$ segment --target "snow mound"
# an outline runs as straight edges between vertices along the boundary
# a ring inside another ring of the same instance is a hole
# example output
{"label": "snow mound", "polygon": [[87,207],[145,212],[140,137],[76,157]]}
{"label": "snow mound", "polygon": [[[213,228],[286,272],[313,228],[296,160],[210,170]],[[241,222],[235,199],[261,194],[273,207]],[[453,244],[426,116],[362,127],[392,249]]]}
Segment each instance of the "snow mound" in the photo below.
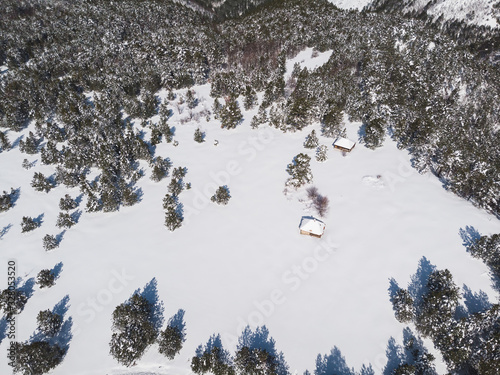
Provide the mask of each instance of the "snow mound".
{"label": "snow mound", "polygon": [[383,180],[381,175],[377,175],[375,176],[364,176],[362,179],[362,183],[366,186],[377,189],[382,189],[386,186]]}

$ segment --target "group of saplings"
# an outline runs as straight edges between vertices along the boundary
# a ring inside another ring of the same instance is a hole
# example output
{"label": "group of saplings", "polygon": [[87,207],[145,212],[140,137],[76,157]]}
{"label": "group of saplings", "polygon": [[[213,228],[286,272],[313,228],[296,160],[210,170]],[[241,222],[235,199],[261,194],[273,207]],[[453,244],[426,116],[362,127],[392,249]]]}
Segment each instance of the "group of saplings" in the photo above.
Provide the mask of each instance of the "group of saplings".
{"label": "group of saplings", "polygon": [[171,232],[179,228],[180,228],[184,219],[182,205],[179,201],[179,195],[184,189],[186,185],[183,180],[187,173],[187,168],[183,167],[178,167],[173,170],[171,180],[168,186],[168,191],[163,200],[163,207],[165,211],[165,225]]}

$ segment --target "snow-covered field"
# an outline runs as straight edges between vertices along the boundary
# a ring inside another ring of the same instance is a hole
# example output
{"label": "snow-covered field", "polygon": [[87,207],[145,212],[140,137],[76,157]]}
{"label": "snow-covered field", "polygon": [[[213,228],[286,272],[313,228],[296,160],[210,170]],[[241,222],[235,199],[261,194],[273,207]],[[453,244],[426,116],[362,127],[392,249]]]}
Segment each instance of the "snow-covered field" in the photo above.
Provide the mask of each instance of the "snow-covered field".
{"label": "snow-covered field", "polygon": [[[426,6],[428,15],[437,20],[441,16],[446,20],[460,20],[473,25],[482,26],[488,26],[497,29],[500,25],[500,8],[493,8],[498,2],[490,0],[439,0],[435,1],[425,0],[419,0],[413,1],[403,0],[406,5],[405,12],[421,12]],[[333,4],[342,9],[356,9],[360,10],[371,3],[371,0],[328,0]]]}
{"label": "snow-covered field", "polygon": [[[411,168],[409,155],[388,139],[382,148],[372,151],[359,144],[346,156],[331,147],[332,140],[320,136],[320,143],[329,146],[328,162],[315,162],[314,152],[302,146],[305,137],[314,128],[319,135],[319,123],[299,132],[286,134],[265,125],[255,131],[248,125],[255,110],[244,112],[245,122],[233,130],[221,129],[216,120],[180,124],[179,120],[188,115],[188,109],[171,103],[175,114],[168,123],[176,128],[175,136],[179,146],[163,143],[157,147],[157,154],[170,158],[175,166],[188,167],[185,182],[192,182],[192,189],[181,192],[180,199],[184,206],[185,222],[179,230],[170,233],[164,226],[162,203],[170,178],[157,183],[149,181],[150,169],[144,164],[146,176],[138,182],[144,193],[141,203],[114,213],[82,213],[78,224],[65,232],[60,248],[47,253],[41,248],[44,234],[57,234],[61,231],[55,226],[59,200],[67,191],[74,197],[79,195],[78,189],[68,190],[61,185],[47,194],[34,191],[29,185],[34,172],[53,173],[52,167],[40,165],[40,155],[27,156],[15,148],[0,155],[0,190],[21,187],[21,194],[14,208],[0,215],[1,248],[0,285],[6,287],[7,259],[17,259],[19,276],[26,280],[35,277],[38,272],[62,262],[61,274],[54,287],[46,290],[36,287],[17,323],[18,340],[27,340],[35,332],[37,311],[51,308],[68,295],[69,305],[65,318],[72,318],[72,339],[65,360],[52,374],[188,374],[190,360],[197,346],[206,342],[211,334],[220,333],[227,348],[234,352],[237,337],[245,325],[266,325],[293,372],[313,371],[317,354],[327,354],[335,345],[341,350],[349,366],[359,369],[362,364],[372,364],[376,374],[382,374],[390,336],[401,342],[403,325],[396,321],[388,295],[389,279],[393,276],[402,287],[406,286],[423,256],[439,268],[449,268],[458,286],[467,285],[474,292],[485,291],[492,301],[499,299],[492,287],[486,266],[465,252],[459,229],[471,225],[483,234],[500,233],[500,223],[494,217],[443,189],[439,180],[429,175],[421,175]],[[112,310],[156,277],[159,298],[164,302],[166,320],[181,308],[186,311],[187,340],[179,356],[169,363],[152,345],[134,369],[127,369],[118,365],[109,354]],[[331,200],[325,235],[320,239],[299,235],[300,217],[313,214],[303,191],[283,193],[287,165],[300,151],[310,154],[314,185]],[[227,206],[217,206],[208,199],[218,185],[228,185],[232,198]],[[43,215],[43,223],[40,228],[26,234],[21,233],[21,217]],[[208,85],[195,87],[200,103],[195,112],[212,106]],[[357,141],[360,123],[346,123],[349,138]],[[197,126],[206,132],[206,142],[199,144],[192,139]],[[0,354],[0,373],[9,373],[5,354]],[[37,163],[29,171],[20,167],[25,157]],[[0,353],[6,353],[9,340],[4,338],[0,346]],[[9,132],[11,142],[21,135]],[[439,364],[439,374],[447,372]]]}

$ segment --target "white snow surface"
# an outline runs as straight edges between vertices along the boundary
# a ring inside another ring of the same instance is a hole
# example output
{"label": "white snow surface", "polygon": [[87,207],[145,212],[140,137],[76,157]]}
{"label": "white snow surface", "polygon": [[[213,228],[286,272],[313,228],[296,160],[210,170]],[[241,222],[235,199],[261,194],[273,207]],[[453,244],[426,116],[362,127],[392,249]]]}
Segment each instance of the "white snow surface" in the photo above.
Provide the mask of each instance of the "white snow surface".
{"label": "white snow surface", "polygon": [[[53,167],[40,165],[40,155],[22,155],[17,147],[0,155],[0,191],[21,187],[21,193],[15,207],[0,215],[2,265],[0,269],[0,287],[6,288],[8,259],[16,259],[19,276],[25,280],[35,277],[41,269],[51,269],[61,261],[63,265],[60,277],[52,288],[41,289],[37,286],[17,322],[17,340],[28,340],[36,331],[36,315],[40,310],[51,309],[65,297],[69,295],[69,307],[64,318],[72,318],[72,337],[66,359],[50,374],[190,374],[189,364],[197,346],[206,342],[212,333],[221,333],[225,347],[234,353],[237,337],[246,325],[267,325],[279,351],[283,351],[292,373],[314,370],[316,355],[328,353],[337,345],[350,366],[358,370],[362,364],[372,364],[376,374],[383,374],[388,340],[393,337],[401,343],[404,326],[396,321],[388,295],[389,279],[393,276],[402,287],[406,287],[423,256],[440,269],[449,268],[458,286],[467,285],[474,292],[484,291],[493,302],[499,298],[492,288],[487,267],[466,252],[459,234],[461,228],[472,226],[483,234],[500,233],[500,223],[493,216],[446,191],[438,179],[428,174],[420,175],[411,167],[410,156],[387,138],[382,148],[371,150],[360,145],[346,156],[332,148],[332,140],[319,136],[321,144],[329,145],[328,162],[315,162],[314,151],[303,148],[304,137],[313,129],[320,134],[319,123],[299,132],[286,134],[265,125],[255,131],[248,125],[256,109],[244,113],[245,121],[234,130],[221,129],[217,121],[179,123],[188,113],[188,109],[171,102],[175,114],[168,122],[176,127],[175,138],[180,145],[161,143],[156,152],[189,170],[184,182],[192,182],[192,189],[181,192],[185,221],[179,230],[170,233],[164,226],[162,203],[170,178],[154,183],[149,178],[151,169],[143,162],[146,176],[137,182],[144,194],[140,203],[113,213],[83,213],[77,225],[66,231],[60,247],[48,253],[42,249],[42,236],[62,232],[55,226],[59,199],[67,193],[77,197],[80,191],[59,186],[46,194],[34,191],[29,185],[34,172],[53,174]],[[186,312],[187,341],[177,358],[170,362],[160,355],[155,344],[131,370],[121,366],[109,355],[112,310],[153,279],[157,281],[159,298],[164,302],[165,321],[182,307]],[[304,191],[283,194],[287,165],[300,151],[310,154],[314,184],[330,201],[330,213],[323,219],[327,229],[322,239],[299,235],[298,228],[301,216],[316,215],[300,198]],[[218,185],[228,185],[232,197],[227,207],[212,203],[209,198]],[[21,233],[20,222],[24,215],[35,217],[44,214],[42,227],[28,233]],[[211,107],[210,86],[194,87],[201,104],[194,111]],[[0,373],[10,373],[5,354],[10,341],[4,338],[0,345]],[[356,140],[361,123],[347,123],[347,137]],[[207,133],[206,142],[199,144],[192,139],[197,126]],[[37,163],[27,171],[20,167],[24,158]],[[8,132],[9,139],[13,142],[22,134]],[[439,374],[447,373],[442,363],[438,363]],[[85,198],[79,208],[84,212]]]}
{"label": "white snow surface", "polygon": [[470,24],[481,26],[488,26],[497,29],[500,25],[496,18],[500,18],[500,9],[492,7],[498,2],[490,0],[439,0],[432,2],[429,0],[419,0],[411,1],[405,0],[406,5],[405,12],[420,12],[427,6],[427,14],[437,20],[441,16],[446,20],[460,20]]}
{"label": "white snow surface", "polygon": [[330,0],[328,1],[332,3],[336,6],[342,9],[356,9],[360,10],[370,3],[371,3],[371,0]]}

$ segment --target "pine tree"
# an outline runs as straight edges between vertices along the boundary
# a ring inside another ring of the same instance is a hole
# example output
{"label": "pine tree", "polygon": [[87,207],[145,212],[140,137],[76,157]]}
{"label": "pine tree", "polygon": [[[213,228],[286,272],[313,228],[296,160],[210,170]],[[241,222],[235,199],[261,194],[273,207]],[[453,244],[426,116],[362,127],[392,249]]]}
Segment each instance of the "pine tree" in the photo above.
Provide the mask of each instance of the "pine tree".
{"label": "pine tree", "polygon": [[128,367],[134,364],[137,360],[141,358],[148,346],[154,342],[157,336],[156,330],[152,321],[153,315],[153,305],[144,297],[135,293],[129,300],[117,306],[113,312],[113,332],[110,344],[110,354],[120,363]]}
{"label": "pine tree", "polygon": [[9,362],[9,365],[13,366],[13,373],[21,373],[26,375],[31,374],[35,374],[40,375],[48,372],[58,366],[62,361],[66,353],[66,350],[57,344],[44,341],[35,341],[28,343],[24,343],[16,342],[13,351],[15,357],[14,360]]}
{"label": "pine tree", "polygon": [[249,110],[253,108],[257,103],[258,99],[257,95],[255,91],[251,86],[247,85],[245,89],[243,104],[244,105],[244,109],[248,111]]}
{"label": "pine tree", "polygon": [[197,128],[195,131],[194,136],[194,140],[199,143],[203,143],[204,141],[205,135],[206,134],[199,129],[201,128]]}
{"label": "pine tree", "polygon": [[313,131],[306,137],[304,144],[305,149],[306,148],[313,149],[317,147],[319,143],[319,141],[316,135],[315,130],[311,130]]}
{"label": "pine tree", "polygon": [[337,137],[340,134],[342,126],[342,112],[337,109],[333,109],[325,114],[322,119],[321,124],[321,131],[323,136],[333,138]]}
{"label": "pine tree", "polygon": [[227,205],[231,197],[228,186],[219,186],[215,193],[211,198],[211,201],[217,203],[221,205]]}
{"label": "pine tree", "polygon": [[64,194],[66,195],[64,197],[60,199],[59,204],[59,208],[64,211],[67,211],[72,210],[78,207],[78,203],[68,194]]}
{"label": "pine tree", "polygon": [[52,182],[41,173],[39,172],[35,172],[35,173],[32,180],[31,185],[36,191],[44,192],[48,193],[54,186]]}
{"label": "pine tree", "polygon": [[0,132],[0,152],[6,151],[10,149],[11,147],[11,145],[5,132],[1,131]]}
{"label": "pine tree", "polygon": [[172,360],[179,353],[183,346],[185,339],[185,324],[183,318],[184,314],[184,310],[179,310],[179,312],[169,319],[166,329],[160,333],[158,340],[159,350],[160,354],[165,355],[168,359]]}
{"label": "pine tree", "polygon": [[183,218],[182,214],[177,207],[168,207],[165,214],[165,225],[170,231],[174,231],[182,226]]}
{"label": "pine tree", "polygon": [[414,302],[409,292],[405,289],[399,289],[391,299],[395,313],[395,316],[398,321],[402,323],[406,323],[410,322],[414,319],[415,315],[414,306]]}
{"label": "pine tree", "polygon": [[325,145],[319,145],[316,149],[316,160],[319,162],[323,162],[327,161],[328,157],[327,150],[328,152],[328,147]]}
{"label": "pine tree", "polygon": [[56,147],[54,142],[50,141],[48,141],[46,145],[42,147],[41,154],[41,159],[42,163],[47,165],[54,164],[58,163],[60,160],[60,152]]}
{"label": "pine tree", "polygon": [[196,350],[196,354],[191,361],[191,369],[195,374],[202,375],[209,372],[215,375],[234,375],[236,374],[230,353],[223,347],[220,335],[212,335],[204,346],[200,345]]}
{"label": "pine tree", "polygon": [[37,320],[38,328],[44,335],[51,336],[55,336],[59,331],[62,325],[62,318],[59,314],[51,312],[49,309],[44,311],[40,311],[37,316]]}
{"label": "pine tree", "polygon": [[39,227],[40,225],[39,223],[32,218],[27,216],[24,216],[22,219],[21,225],[22,231],[23,233],[31,231]]}
{"label": "pine tree", "polygon": [[243,117],[241,112],[237,101],[234,97],[230,96],[231,97],[226,98],[226,102],[225,106],[221,109],[220,114],[221,128],[232,129],[234,128],[242,121]]}
{"label": "pine tree", "polygon": [[70,228],[74,225],[76,224],[76,220],[74,219],[72,215],[66,212],[60,212],[57,219],[56,226],[60,228]]}
{"label": "pine tree", "polygon": [[13,198],[15,194],[15,190],[11,188],[11,192],[9,193],[5,191],[3,191],[3,193],[0,197],[0,212],[4,212],[8,210],[12,207],[13,207]]}
{"label": "pine tree", "polygon": [[48,269],[43,269],[38,273],[37,278],[37,283],[39,284],[40,288],[45,288],[45,287],[49,288],[55,285],[55,281],[56,277],[52,271]]}
{"label": "pine tree", "polygon": [[311,183],[313,178],[312,173],[310,169],[310,162],[311,158],[307,155],[302,153],[295,156],[292,163],[287,166],[287,173],[291,176],[286,182],[286,186],[290,186],[294,188],[298,188],[304,185],[304,184]]}

